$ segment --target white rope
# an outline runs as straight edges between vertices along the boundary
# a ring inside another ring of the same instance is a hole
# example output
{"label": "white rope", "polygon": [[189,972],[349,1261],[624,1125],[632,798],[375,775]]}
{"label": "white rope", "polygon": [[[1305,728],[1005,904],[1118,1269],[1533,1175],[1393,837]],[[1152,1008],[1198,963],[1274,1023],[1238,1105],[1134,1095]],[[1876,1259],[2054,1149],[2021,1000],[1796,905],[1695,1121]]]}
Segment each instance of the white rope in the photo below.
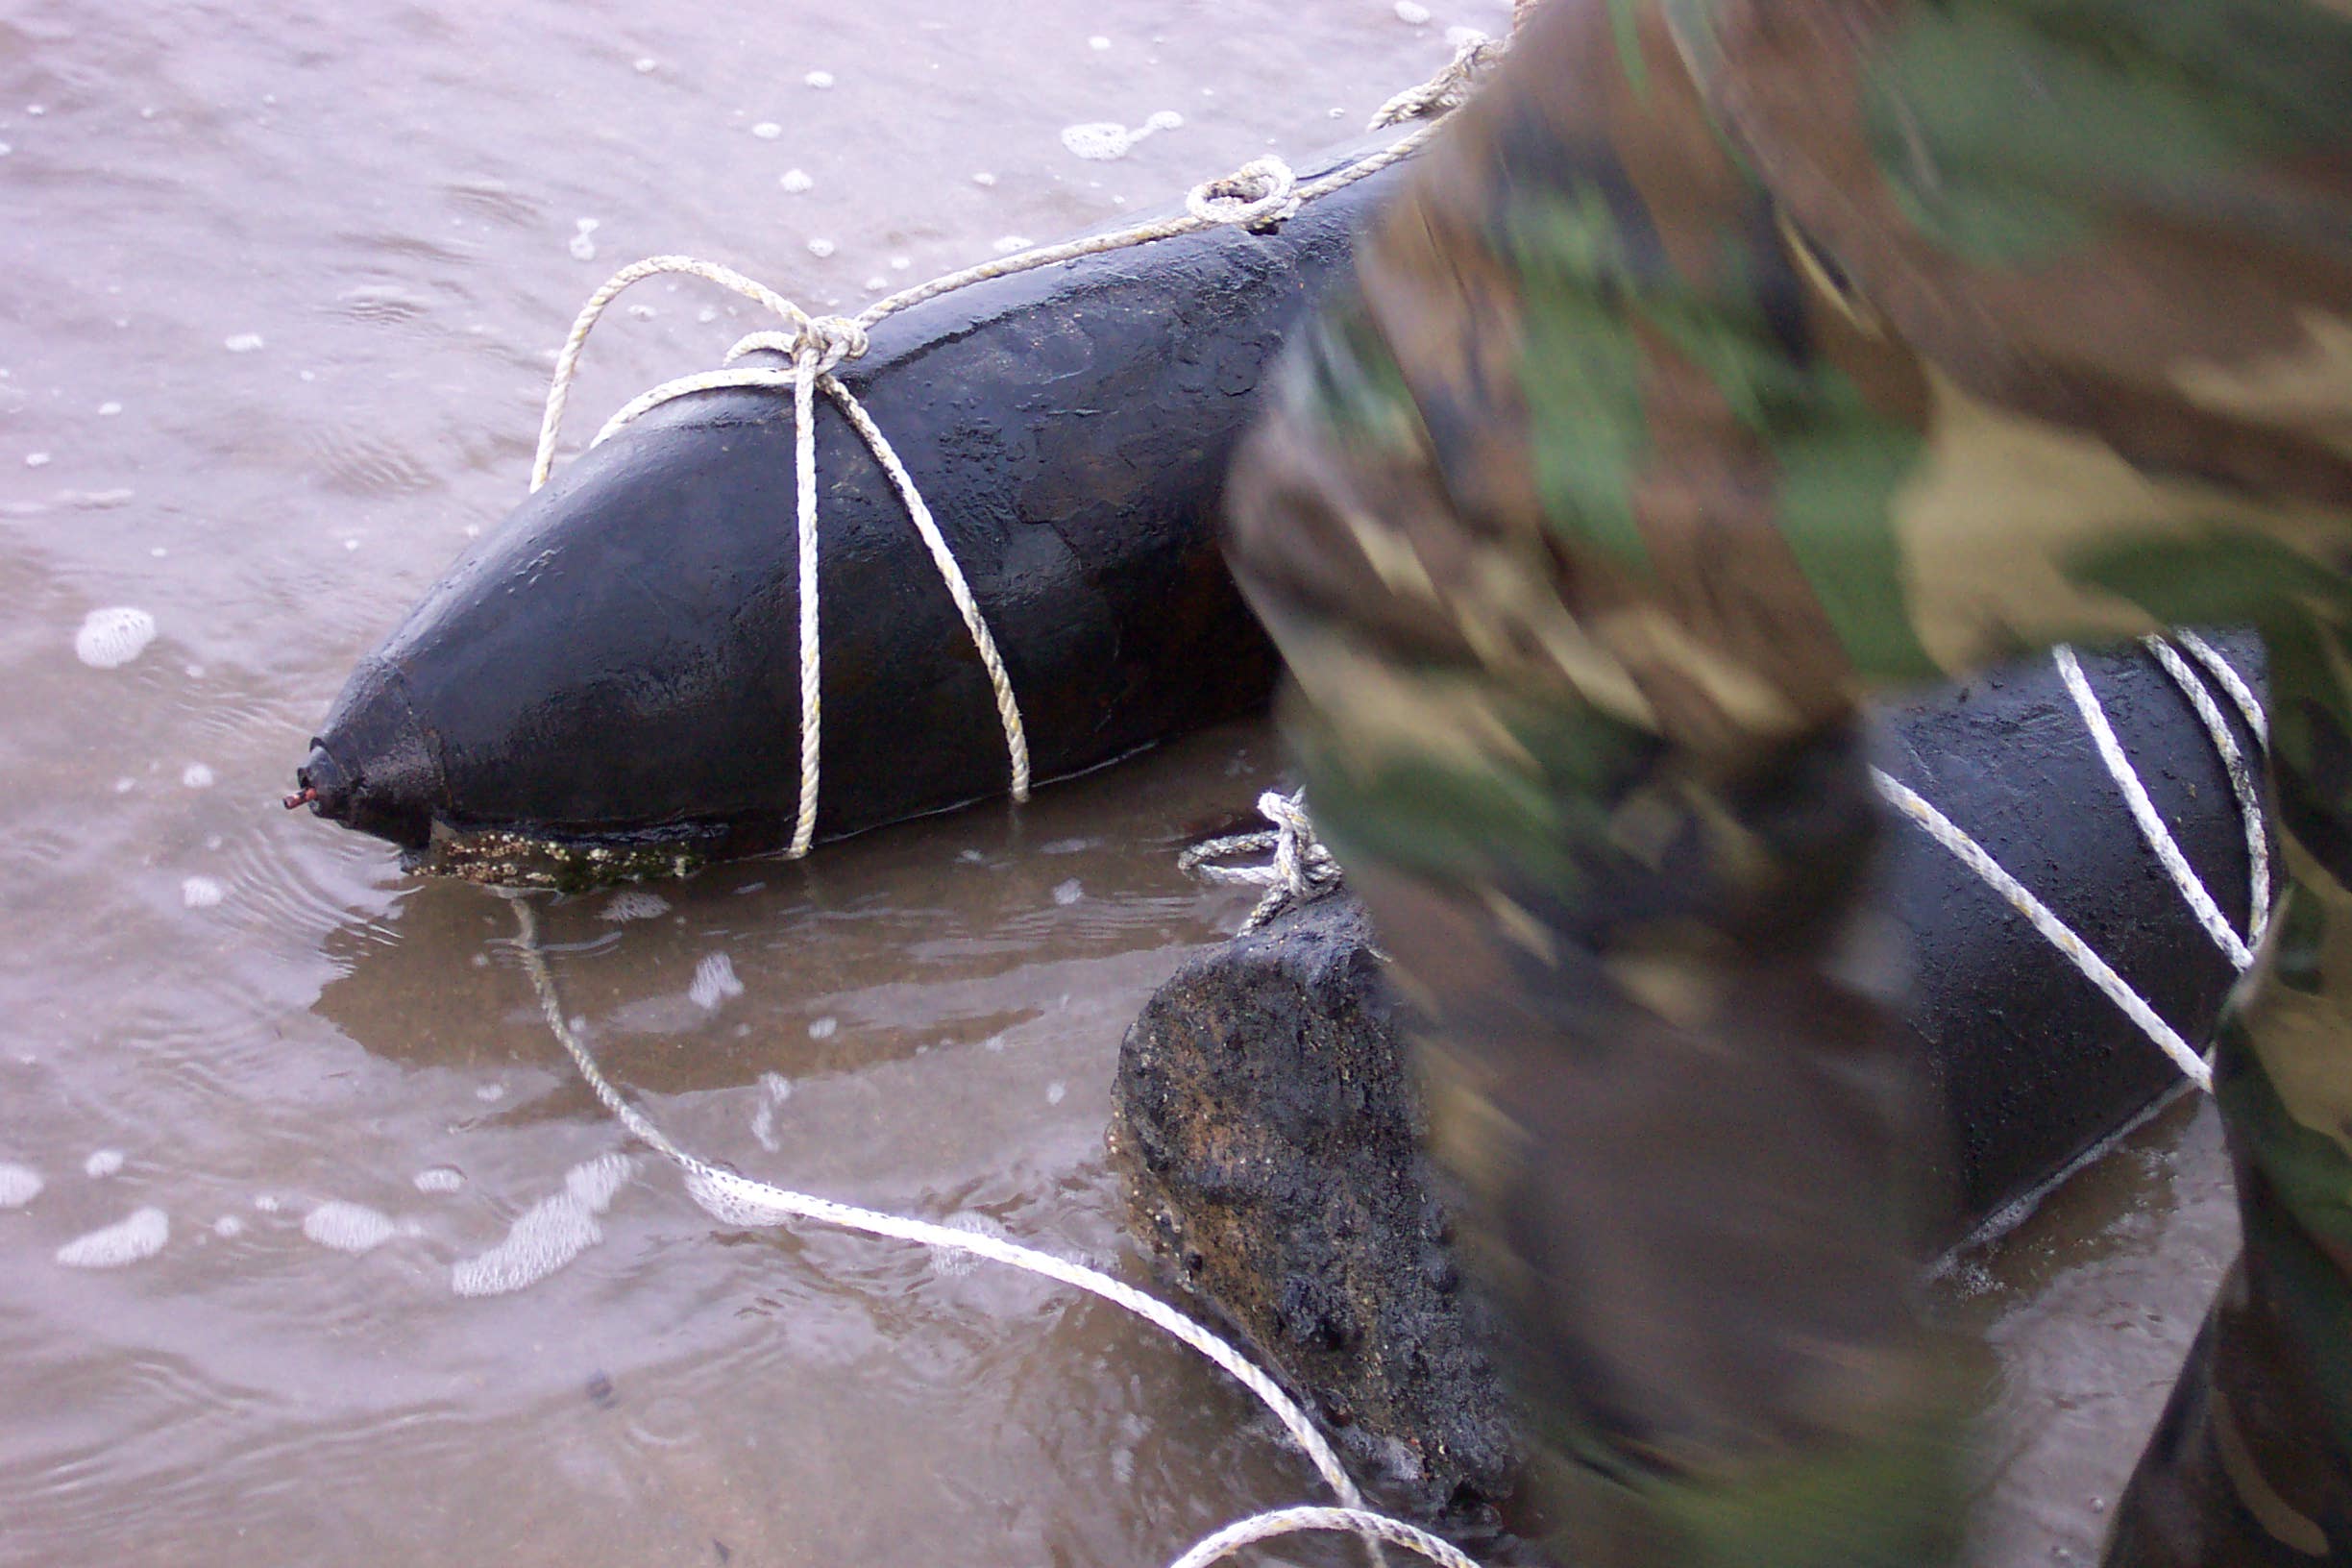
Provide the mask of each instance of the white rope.
{"label": "white rope", "polygon": [[[1032,777],[1019,705],[993,637],[962,571],[913,478],[875,423],[833,370],[868,352],[868,330],[893,314],[966,286],[1059,263],[1228,225],[1265,230],[1294,215],[1303,206],[1401,160],[1434,133],[1434,118],[1427,118],[1396,141],[1303,184],[1280,158],[1263,157],[1188,191],[1185,213],[982,262],[889,295],[852,317],[813,317],[787,298],[731,268],[686,256],[657,256],[625,266],[593,293],[576,317],[553,369],[532,467],[533,492],[551,478],[570,393],[589,335],[614,300],[635,283],[661,274],[694,276],[739,293],[783,320],[786,330],[753,332],[729,350],[726,368],[673,379],[632,399],[599,431],[593,447],[654,407],[693,393],[738,388],[789,389],[793,396],[796,450],[800,710],[800,775],[795,831],[787,854],[804,856],[814,842],[821,773],[821,664],[814,400],[820,390],[839,407],[891,480],[950,594],[989,677],[1007,747],[1012,799],[1026,801]],[[1431,81],[1389,101],[1381,113],[1406,104],[1393,118],[1440,115],[1465,99],[1478,75],[1502,55],[1503,43],[1482,39],[1466,43]],[[759,350],[781,354],[787,364],[735,367],[735,360]]]}
{"label": "white rope", "polygon": [[1454,61],[1428,81],[1394,94],[1375,111],[1366,129],[1377,131],[1412,120],[1439,117],[1466,102],[1480,75],[1500,58],[1507,44],[1481,37],[1469,39],[1459,48]]}
{"label": "white rope", "polygon": [[[1240,928],[1242,934],[1255,931],[1287,909],[1310,902],[1341,885],[1342,871],[1326,846],[1318,841],[1305,809],[1303,790],[1287,796],[1269,789],[1259,797],[1258,811],[1275,824],[1274,828],[1220,837],[1193,845],[1178,855],[1178,869],[1215,883],[1264,887],[1266,892]],[[1223,866],[1213,862],[1243,854],[1262,854],[1271,851],[1272,859],[1264,866]]]}
{"label": "white rope", "polygon": [[2143,837],[2204,929],[2241,972],[2251,967],[2253,953],[2230,924],[2180,849],[2127,757],[2071,647],[2061,644],[2052,650],[2052,659],[2109,774],[2119,788]]}
{"label": "white rope", "polygon": [[1312,1507],[1297,1507],[1265,1512],[1237,1521],[1204,1538],[1172,1564],[1169,1568],[1206,1568],[1238,1548],[1290,1534],[1312,1531],[1348,1531],[1400,1545],[1446,1568],[1479,1568],[1478,1564],[1452,1544],[1427,1531],[1388,1516],[1360,1509]]}
{"label": "white rope", "polygon": [[[2249,864],[2249,921],[2243,939],[2231,928],[2151,802],[2070,646],[2053,649],[2053,661],[2112,778],[2122,793],[2143,836],[2205,928],[2241,972],[2250,968],[2267,927],[2272,897],[2267,822],[2249,765],[2207,687],[2165,640],[2151,637],[2143,641],[2194,710],[2218,756],[2243,819]],[[1977,843],[1920,796],[1879,769],[1871,770],[1879,792],[2002,896],[2172,1060],[2200,1090],[2211,1091],[2211,1065],[2088,944]],[[2256,741],[2267,745],[2266,718],[2250,688],[2222,655],[2193,631],[2179,631],[2174,636],[2230,697]]]}
{"label": "white rope", "polygon": [[[2268,925],[2270,899],[2270,857],[2267,824],[2261,796],[2248,763],[2207,687],[2168,643],[2158,637],[2147,637],[2143,642],[2195,710],[2222,762],[2241,813],[2247,847],[2250,885],[2248,928],[2243,942],[2246,948],[2259,949]],[[2229,668],[2217,652],[2213,656],[2225,669]]]}
{"label": "white rope", "polygon": [[2229,661],[2194,631],[2182,630],[2175,633],[2176,638],[2217,681],[2232,699],[2259,747],[2266,749],[2269,740],[2266,714],[2249,687]]}
{"label": "white rope", "polygon": [[[527,896],[495,889],[513,905],[518,927],[518,945],[548,1025],[603,1106],[626,1131],[679,1168],[695,1200],[717,1218],[747,1227],[767,1227],[800,1218],[1000,1262],[1075,1287],[1132,1313],[1193,1349],[1255,1395],[1294,1441],[1343,1506],[1349,1524],[1287,1526],[1353,1530],[1360,1536],[1376,1568],[1384,1562],[1377,1541],[1390,1539],[1431,1555],[1415,1528],[1370,1511],[1338,1458],[1303,1409],[1270,1377],[1212,1332],[1155,1298],[1090,1267],[1000,1237],[872,1211],[764,1183],[708,1163],[678,1146],[612,1086],[567,1018],[538,935],[536,913]],[[1467,1560],[1456,1554],[1435,1558],[1457,1566]]]}
{"label": "white rope", "polygon": [[2204,1059],[2087,943],[1970,836],[1948,820],[1936,807],[1882,770],[1873,768],[1874,780],[1880,793],[1997,892],[2087,978],[2122,1010],[2201,1090],[2211,1090],[2211,1068]]}

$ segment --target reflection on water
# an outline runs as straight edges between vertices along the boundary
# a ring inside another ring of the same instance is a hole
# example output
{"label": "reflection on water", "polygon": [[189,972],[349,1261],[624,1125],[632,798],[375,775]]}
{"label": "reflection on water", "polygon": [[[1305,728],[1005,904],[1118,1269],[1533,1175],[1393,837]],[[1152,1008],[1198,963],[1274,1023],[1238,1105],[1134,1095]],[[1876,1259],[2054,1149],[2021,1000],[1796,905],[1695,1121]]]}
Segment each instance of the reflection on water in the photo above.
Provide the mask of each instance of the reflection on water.
{"label": "reflection on water", "polygon": [[1947,1291],[1962,1321],[1983,1328],[1997,1371],[1980,1432],[1977,1527],[1968,1568],[2095,1561],[2111,1509],[2167,1397],[2239,1237],[2218,1117],[2209,1100],[2184,1097],[2132,1134],[1987,1253],[1963,1262]]}
{"label": "reflection on water", "polygon": [[[0,233],[9,270],[0,402],[0,1563],[789,1562],[814,1558],[1147,1563],[1242,1510],[1314,1494],[1252,1403],[1116,1313],[1026,1279],[843,1236],[717,1230],[664,1170],[628,1153],[543,1032],[502,904],[474,889],[404,881],[382,849],[275,809],[291,765],[352,662],[521,489],[551,351],[584,292],[633,256],[686,249],[744,267],[815,308],[839,309],[1009,244],[1110,222],[1268,149],[1307,153],[1445,57],[1449,24],[1502,25],[1499,0],[1459,0],[1418,27],[1383,0],[1321,5],[890,1],[773,20],[720,7],[398,4],[334,9],[25,0],[0,18]],[[616,1077],[688,1145],[765,1177],[1011,1235],[1140,1277],[1099,1151],[1115,1043],[1146,991],[1248,902],[1179,880],[1171,849],[1247,802],[1274,772],[1263,734],[1241,725],[1044,796],[1023,815],[987,809],[774,863],[551,907],[545,923],[568,1007]],[[591,355],[578,400],[591,411],[716,355],[747,325],[741,302],[652,284]]]}

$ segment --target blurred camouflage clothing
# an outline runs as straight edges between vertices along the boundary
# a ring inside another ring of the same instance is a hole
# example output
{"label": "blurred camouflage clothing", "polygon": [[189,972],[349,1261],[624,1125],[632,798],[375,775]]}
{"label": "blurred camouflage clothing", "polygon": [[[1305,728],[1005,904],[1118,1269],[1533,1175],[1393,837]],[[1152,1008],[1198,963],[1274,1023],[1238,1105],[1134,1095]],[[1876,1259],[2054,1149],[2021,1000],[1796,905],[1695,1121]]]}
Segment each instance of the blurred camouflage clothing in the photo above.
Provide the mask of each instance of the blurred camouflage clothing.
{"label": "blurred camouflage clothing", "polygon": [[1294,672],[1287,716],[1324,831],[1366,897],[1426,1027],[1438,1144],[1473,1190],[1472,1243],[1512,1326],[1511,1358],[1538,1427],[1531,1489],[1562,1559],[1579,1566],[1933,1564],[1957,1535],[1952,1383],[1910,1309],[1931,1196],[1905,1185],[1925,1128],[1920,1077],[1887,1009],[1902,965],[1869,899],[1879,820],[1854,731],[1864,695],[2065,641],[2109,641],[2177,624],[2259,625],[2270,650],[2274,790],[2291,881],[2258,989],[2225,1030],[2217,1069],[2246,1240],[2119,1514],[2111,1561],[2135,1565],[2352,1562],[2352,5],[2317,0],[1554,0],[1530,21],[1495,84],[1450,125],[1359,255],[1357,289],[1305,334],[1232,483],[1231,555]]}

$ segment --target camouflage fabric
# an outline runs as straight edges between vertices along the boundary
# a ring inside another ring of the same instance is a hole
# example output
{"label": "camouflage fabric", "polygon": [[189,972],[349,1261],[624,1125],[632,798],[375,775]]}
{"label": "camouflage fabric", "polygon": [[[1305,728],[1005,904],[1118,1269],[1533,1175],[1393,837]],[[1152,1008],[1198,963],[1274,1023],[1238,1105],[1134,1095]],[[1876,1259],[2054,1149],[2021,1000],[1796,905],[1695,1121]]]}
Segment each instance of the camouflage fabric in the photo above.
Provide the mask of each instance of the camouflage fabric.
{"label": "camouflage fabric", "polygon": [[1438,1145],[1474,1193],[1469,1241],[1511,1325],[1510,1360],[1536,1418],[1533,1501],[1560,1558],[1580,1566],[1934,1564],[1956,1537],[1952,1362],[1918,1324],[1910,1296],[1932,1194],[1914,1190],[1923,1090],[1888,1009],[1903,964],[1869,896],[1880,822],[1853,729],[1865,695],[2067,640],[2096,643],[2177,624],[2259,625],[2271,656],[2274,783],[2291,880],[2259,983],[2224,1031],[2217,1075],[2245,1216],[2245,1244],[2119,1514],[2111,1561],[2138,1565],[2352,1562],[2352,6],[2320,0],[1553,0],[1531,19],[1496,83],[1450,125],[1360,253],[1357,288],[1304,335],[1232,481],[1229,553],[1294,673],[1286,714],[1318,814],[1423,1016]]}

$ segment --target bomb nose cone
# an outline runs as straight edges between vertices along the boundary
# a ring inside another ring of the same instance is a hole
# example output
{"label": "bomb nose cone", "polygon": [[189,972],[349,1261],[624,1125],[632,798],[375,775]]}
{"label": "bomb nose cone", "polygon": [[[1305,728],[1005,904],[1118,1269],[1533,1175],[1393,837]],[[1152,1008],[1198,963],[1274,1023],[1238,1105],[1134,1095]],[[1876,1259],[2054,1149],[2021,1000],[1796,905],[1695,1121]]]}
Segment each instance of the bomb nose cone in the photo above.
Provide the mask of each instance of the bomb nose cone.
{"label": "bomb nose cone", "polygon": [[308,803],[316,816],[341,822],[349,818],[352,791],[350,777],[319,740],[314,737],[308,758],[296,771],[297,793],[286,796],[283,804],[290,810]]}
{"label": "bomb nose cone", "polygon": [[429,745],[397,671],[380,659],[370,659],[355,672],[296,774],[300,793],[288,798],[288,805],[309,804],[318,816],[387,840],[406,849],[422,849],[429,844],[435,809],[446,809],[449,790],[437,748]]}

